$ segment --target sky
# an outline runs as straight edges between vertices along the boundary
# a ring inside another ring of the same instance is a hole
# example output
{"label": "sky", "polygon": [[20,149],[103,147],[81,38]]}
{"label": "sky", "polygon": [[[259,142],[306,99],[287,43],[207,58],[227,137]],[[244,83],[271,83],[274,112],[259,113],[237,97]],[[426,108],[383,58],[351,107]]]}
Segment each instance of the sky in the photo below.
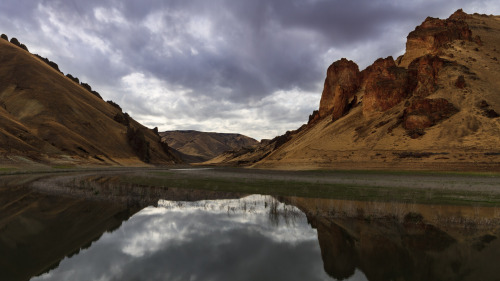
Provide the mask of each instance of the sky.
{"label": "sky", "polygon": [[416,0],[412,1],[392,0],[195,0],[40,0],[1,0],[0,5],[0,33],[17,38],[33,53],[39,54],[57,63],[62,72],[69,73],[92,86],[104,99],[116,102],[135,119],[150,128],[158,127],[160,131],[189,129],[214,132],[241,133],[257,139],[271,138],[297,128],[307,122],[309,114],[318,108],[327,68],[331,63],[344,57],[356,62],[362,70],[378,58],[403,55],[407,35],[428,16],[446,18],[461,7],[466,13],[500,14],[499,0]]}

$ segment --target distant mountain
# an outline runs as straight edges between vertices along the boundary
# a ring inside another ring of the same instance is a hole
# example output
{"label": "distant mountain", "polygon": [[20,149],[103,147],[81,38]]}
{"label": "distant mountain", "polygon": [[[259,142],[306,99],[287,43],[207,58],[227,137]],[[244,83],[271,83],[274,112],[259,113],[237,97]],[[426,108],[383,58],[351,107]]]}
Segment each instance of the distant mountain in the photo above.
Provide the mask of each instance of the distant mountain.
{"label": "distant mountain", "polygon": [[297,130],[289,132],[257,147],[224,154],[206,163],[229,165],[244,164],[259,167],[301,169],[326,168],[362,168],[480,170],[500,170],[500,79],[500,16],[470,15],[459,10],[447,19],[428,18],[408,35],[405,54],[395,60],[391,57],[380,58],[361,72],[355,62],[345,59],[338,60],[328,68],[319,107],[309,118],[309,122]]}
{"label": "distant mountain", "polygon": [[161,132],[162,141],[167,143],[171,147],[180,152],[179,156],[186,162],[192,163],[205,161],[215,157],[226,151],[234,151],[246,147],[251,147],[257,145],[259,142],[252,138],[239,134],[206,132],[202,132],[191,130],[179,130],[177,131],[171,131]]}
{"label": "distant mountain", "polygon": [[14,38],[9,43],[7,35],[1,35],[0,45],[0,165],[112,165],[135,165],[176,163],[178,159],[167,145],[161,142],[158,132],[147,128],[137,122],[112,101],[105,102],[88,84],[82,83],[70,74],[66,76],[59,70],[57,64],[45,58],[29,53],[27,47]]}

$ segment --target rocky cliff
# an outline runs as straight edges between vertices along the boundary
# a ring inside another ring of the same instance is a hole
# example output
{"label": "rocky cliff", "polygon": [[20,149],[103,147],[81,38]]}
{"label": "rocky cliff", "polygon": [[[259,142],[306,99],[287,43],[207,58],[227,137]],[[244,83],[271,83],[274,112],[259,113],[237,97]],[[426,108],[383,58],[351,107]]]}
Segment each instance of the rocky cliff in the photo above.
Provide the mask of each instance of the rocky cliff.
{"label": "rocky cliff", "polygon": [[260,167],[301,168],[361,168],[456,169],[486,169],[500,170],[500,150],[493,144],[500,141],[500,95],[498,91],[500,87],[500,65],[497,58],[500,54],[500,16],[470,15],[459,9],[447,19],[428,18],[407,36],[406,53],[395,60],[391,56],[378,59],[361,72],[355,62],[343,58],[331,64],[327,71],[319,109],[310,116],[308,124],[275,139],[280,141],[262,146],[257,151],[267,151],[256,157],[254,152],[236,155],[228,155],[219,162],[230,163],[250,163]]}

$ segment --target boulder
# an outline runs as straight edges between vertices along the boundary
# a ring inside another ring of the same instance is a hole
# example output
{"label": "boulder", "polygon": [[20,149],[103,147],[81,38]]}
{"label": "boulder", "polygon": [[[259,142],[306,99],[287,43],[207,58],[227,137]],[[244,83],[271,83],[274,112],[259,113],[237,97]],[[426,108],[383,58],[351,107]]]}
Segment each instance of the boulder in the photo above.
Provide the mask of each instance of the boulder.
{"label": "boulder", "polygon": [[457,108],[447,100],[442,98],[436,99],[417,99],[412,102],[404,111],[403,116],[403,125],[405,129],[410,131],[415,130],[422,130],[432,126],[443,120],[448,118],[458,112]]}

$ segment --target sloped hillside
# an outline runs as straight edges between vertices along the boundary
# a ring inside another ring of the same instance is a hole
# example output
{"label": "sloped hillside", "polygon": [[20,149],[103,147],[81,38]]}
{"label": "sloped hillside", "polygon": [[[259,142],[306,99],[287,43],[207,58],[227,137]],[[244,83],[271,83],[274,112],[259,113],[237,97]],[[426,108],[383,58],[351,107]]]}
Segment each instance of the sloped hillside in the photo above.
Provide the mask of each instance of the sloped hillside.
{"label": "sloped hillside", "polygon": [[115,103],[103,101],[97,93],[84,83],[79,84],[73,76],[66,77],[58,68],[56,64],[39,56],[29,53],[24,45],[14,44],[6,40],[7,36],[2,35],[0,46],[0,165],[35,165],[39,164],[62,165],[134,165],[174,163],[176,158],[170,152],[169,147],[161,143],[158,133],[143,126],[132,119]]}
{"label": "sloped hillside", "polygon": [[176,131],[171,131],[161,132],[162,141],[166,142],[171,147],[182,153],[182,157],[185,162],[202,162],[215,157],[226,151],[234,151],[246,147],[251,147],[257,145],[259,142],[252,138],[239,134],[206,132],[202,132],[191,130],[180,130]]}
{"label": "sloped hillside", "polygon": [[372,65],[361,71],[354,62],[344,59],[334,62],[328,69],[319,109],[311,115],[308,124],[252,151],[235,154],[226,154],[211,163],[223,164],[250,163],[257,167],[301,169],[318,168],[379,168],[402,169],[489,170],[500,170],[500,117],[500,78],[500,16],[470,15],[459,10],[447,19],[428,18],[408,35],[406,53],[395,60],[391,57],[378,59]]}

